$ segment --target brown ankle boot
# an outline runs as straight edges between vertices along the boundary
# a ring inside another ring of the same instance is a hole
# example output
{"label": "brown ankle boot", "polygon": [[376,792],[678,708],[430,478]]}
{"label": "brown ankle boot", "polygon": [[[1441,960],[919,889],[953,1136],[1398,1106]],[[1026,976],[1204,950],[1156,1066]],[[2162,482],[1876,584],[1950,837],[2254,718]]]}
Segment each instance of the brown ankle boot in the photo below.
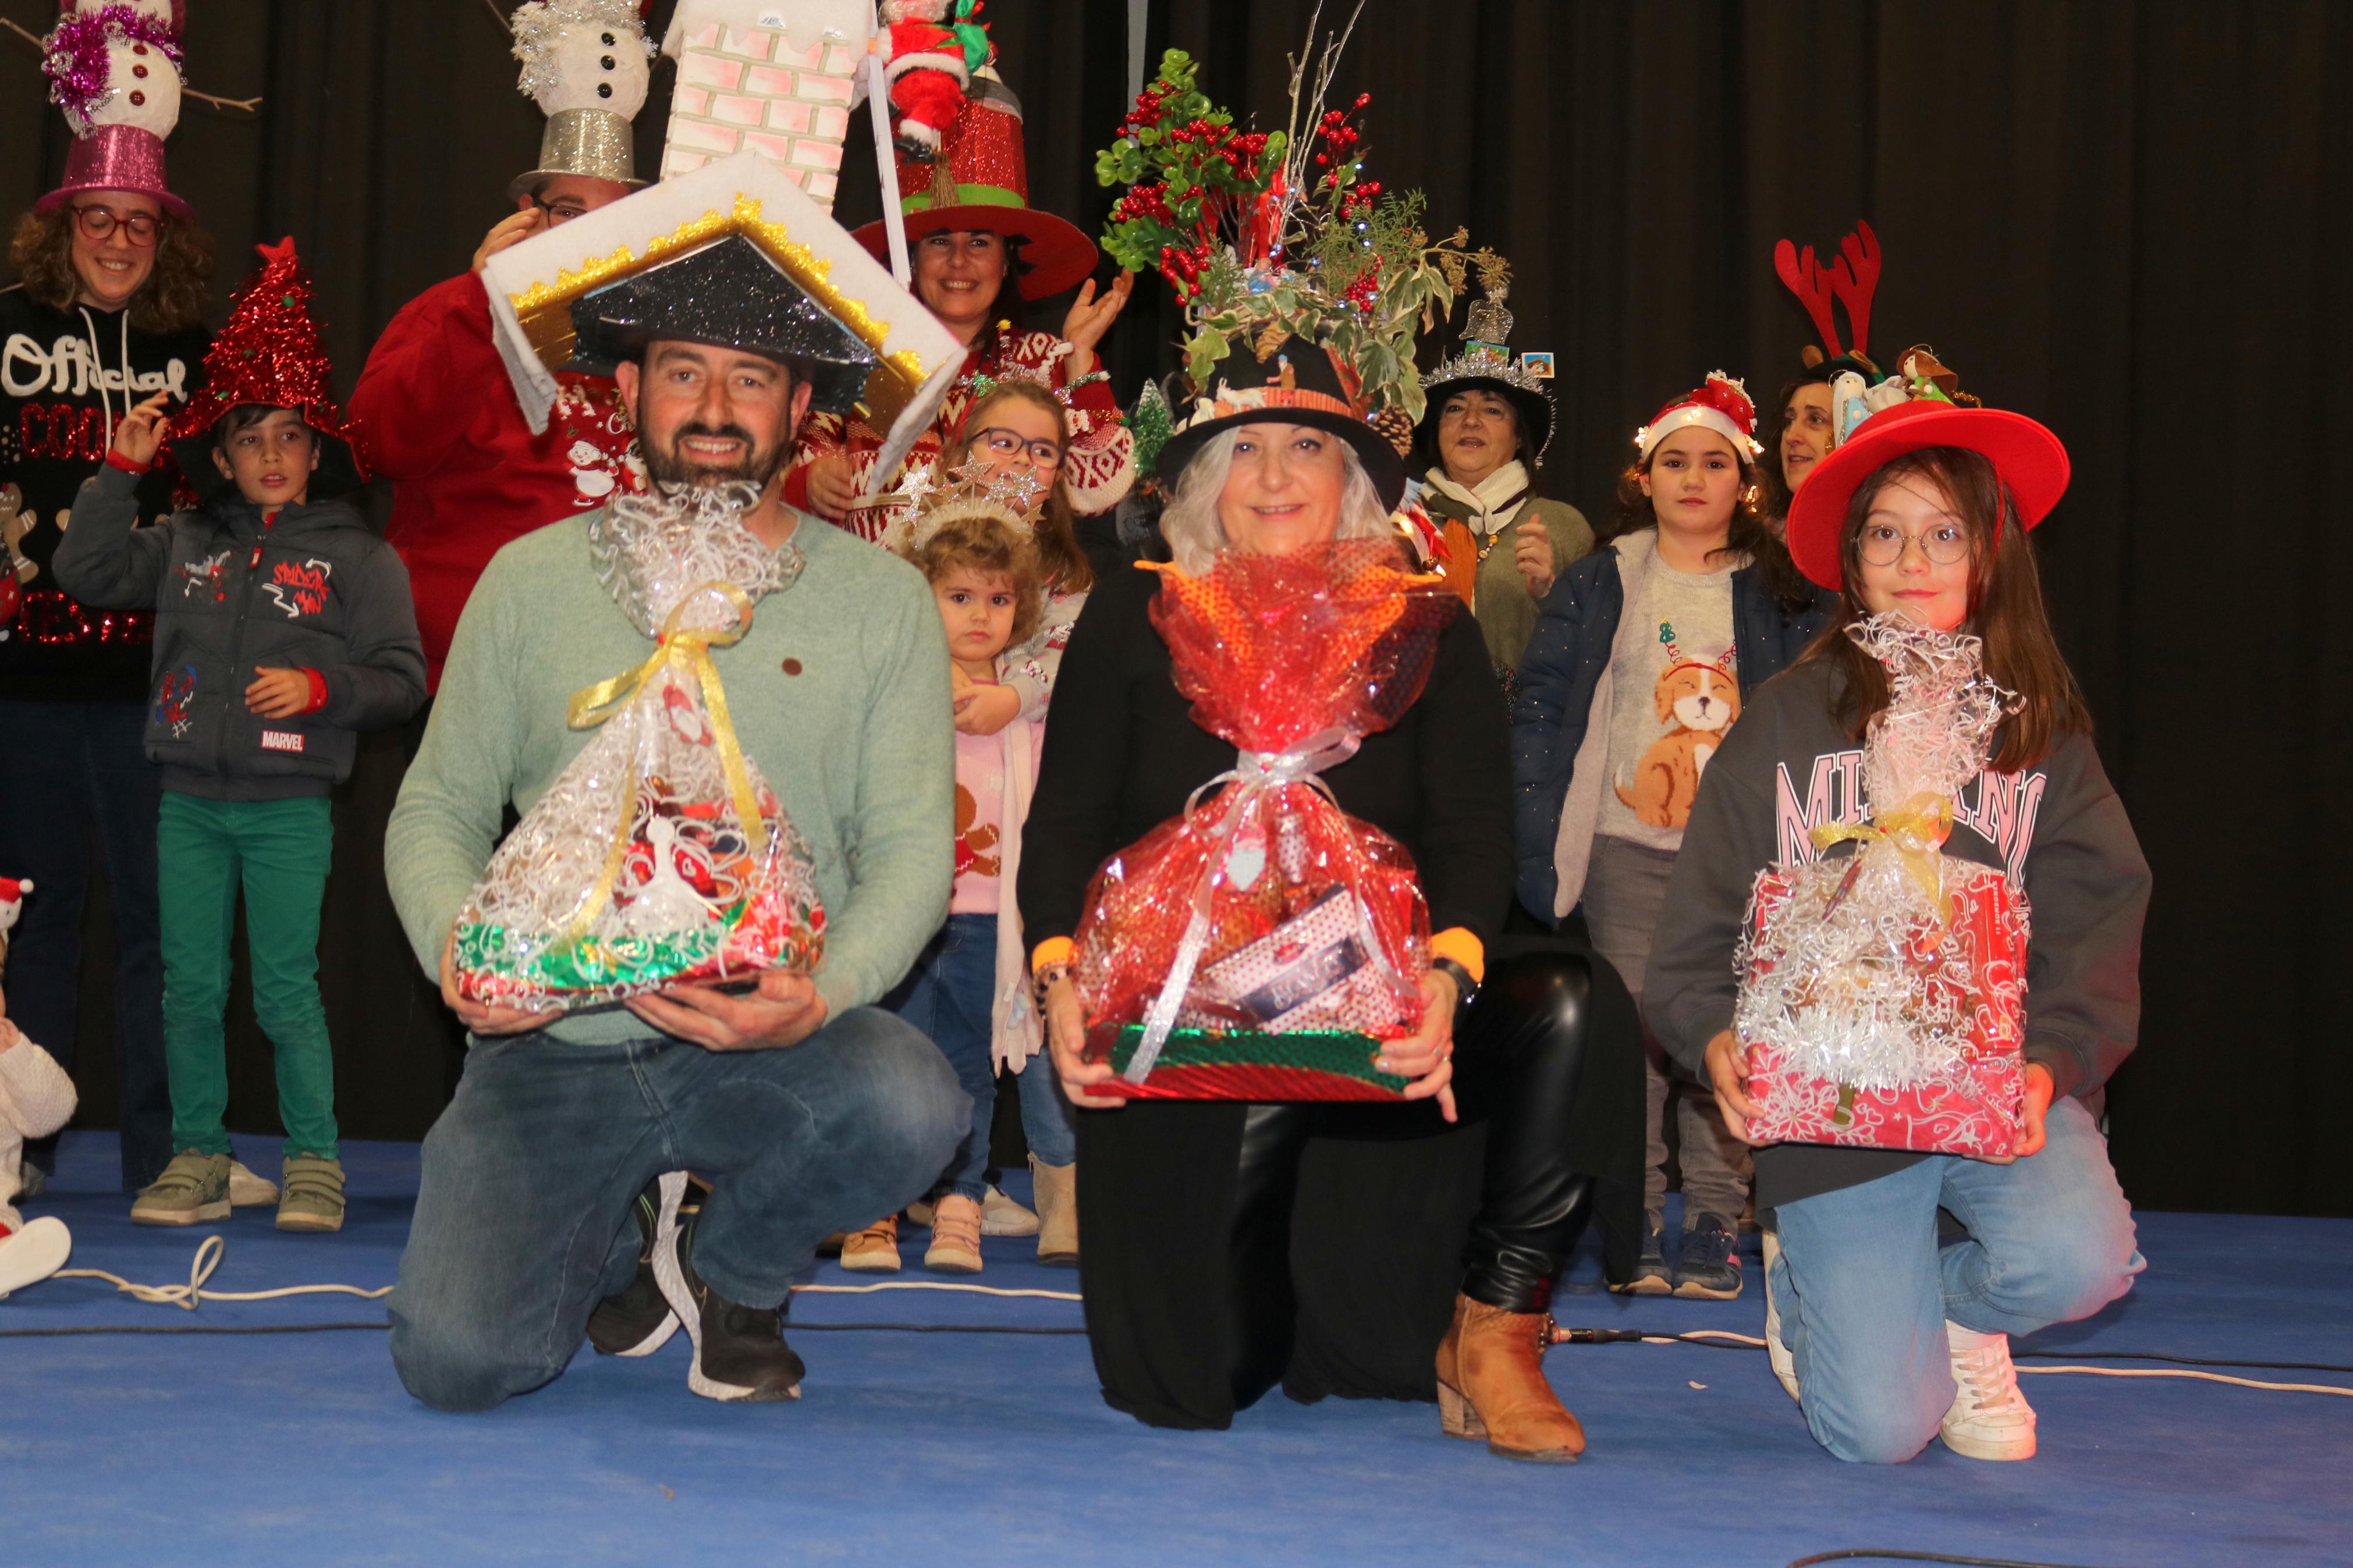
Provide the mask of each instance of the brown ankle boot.
{"label": "brown ankle boot", "polygon": [[1541,1358],[1550,1341],[1553,1322],[1548,1313],[1513,1313],[1457,1295],[1453,1321],[1437,1353],[1438,1391],[1443,1433],[1451,1436],[1485,1440],[1490,1452],[1504,1458],[1555,1463],[1572,1462],[1585,1450],[1585,1436],[1577,1418],[1562,1405],[1542,1372]]}

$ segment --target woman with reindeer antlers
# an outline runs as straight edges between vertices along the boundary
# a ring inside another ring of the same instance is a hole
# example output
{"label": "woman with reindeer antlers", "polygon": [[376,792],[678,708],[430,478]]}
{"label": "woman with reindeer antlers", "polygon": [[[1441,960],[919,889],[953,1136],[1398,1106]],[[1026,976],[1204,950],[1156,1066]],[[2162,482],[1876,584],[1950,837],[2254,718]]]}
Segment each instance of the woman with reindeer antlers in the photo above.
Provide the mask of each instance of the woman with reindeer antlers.
{"label": "woman with reindeer antlers", "polygon": [[[1824,623],[1831,601],[1804,584],[1757,510],[1756,411],[1740,383],[1720,372],[1667,405],[1636,434],[1634,459],[1619,481],[1620,510],[1596,552],[1571,565],[1546,600],[1523,663],[1513,733],[1520,901],[1549,924],[1582,908],[1593,946],[1641,1001],[1651,931],[1702,773],[1752,690],[1789,664]],[[1748,1162],[1694,1080],[1675,1078],[1646,1028],[1647,1145],[1645,1241],[1634,1277],[1612,1289],[1729,1300],[1742,1289],[1735,1242],[1747,1200]],[[1678,1100],[1685,1203],[1681,1255],[1671,1271],[1663,1253],[1664,1115],[1669,1100]]]}

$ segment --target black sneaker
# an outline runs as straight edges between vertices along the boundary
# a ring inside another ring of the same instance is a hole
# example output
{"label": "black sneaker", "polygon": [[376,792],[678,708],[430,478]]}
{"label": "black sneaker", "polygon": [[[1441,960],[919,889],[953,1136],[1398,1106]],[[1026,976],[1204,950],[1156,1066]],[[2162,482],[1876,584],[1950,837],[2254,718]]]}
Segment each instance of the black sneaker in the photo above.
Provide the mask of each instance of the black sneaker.
{"label": "black sneaker", "polygon": [[1658,1215],[1647,1215],[1646,1227],[1633,1277],[1627,1281],[1610,1283],[1609,1289],[1617,1293],[1667,1294],[1672,1288],[1670,1272],[1663,1258],[1662,1223]]}
{"label": "black sneaker", "polygon": [[1716,1215],[1702,1214],[1693,1226],[1683,1233],[1680,1253],[1673,1273],[1673,1293],[1680,1297],[1731,1300],[1741,1294],[1744,1277],[1736,1249],[1736,1235],[1728,1220]]}
{"label": "black sneaker", "polygon": [[783,1339],[783,1309],[748,1307],[730,1301],[712,1290],[694,1271],[691,1259],[696,1226],[691,1223],[675,1227],[655,1256],[656,1271],[663,1294],[689,1332],[694,1351],[688,1381],[691,1393],[726,1402],[771,1402],[798,1398],[806,1364]]}
{"label": "black sneaker", "polygon": [[654,1260],[670,1234],[675,1232],[681,1195],[686,1183],[685,1173],[669,1173],[649,1183],[633,1203],[632,1211],[640,1237],[640,1251],[636,1276],[625,1289],[600,1301],[589,1318],[586,1332],[591,1344],[599,1354],[640,1357],[658,1352],[673,1335],[681,1324],[657,1280]]}

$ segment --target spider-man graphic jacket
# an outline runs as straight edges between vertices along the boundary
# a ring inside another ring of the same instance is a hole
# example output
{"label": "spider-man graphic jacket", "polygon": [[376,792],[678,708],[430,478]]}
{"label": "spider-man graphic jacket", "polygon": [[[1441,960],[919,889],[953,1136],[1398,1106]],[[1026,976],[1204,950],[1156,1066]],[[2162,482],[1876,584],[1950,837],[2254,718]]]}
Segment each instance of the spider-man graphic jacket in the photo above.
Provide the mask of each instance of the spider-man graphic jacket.
{"label": "spider-man graphic jacket", "polygon": [[[196,510],[179,512],[156,526],[135,528],[140,476],[110,464],[82,484],[54,561],[62,585],[85,605],[155,611],[145,746],[167,790],[218,800],[273,800],[323,794],[350,773],[359,732],[405,721],[426,699],[425,661],[406,574],[397,554],[343,501],[285,505],[268,521],[231,487]],[[267,718],[248,709],[245,693],[264,668],[301,669],[311,676],[311,706],[292,717]]]}

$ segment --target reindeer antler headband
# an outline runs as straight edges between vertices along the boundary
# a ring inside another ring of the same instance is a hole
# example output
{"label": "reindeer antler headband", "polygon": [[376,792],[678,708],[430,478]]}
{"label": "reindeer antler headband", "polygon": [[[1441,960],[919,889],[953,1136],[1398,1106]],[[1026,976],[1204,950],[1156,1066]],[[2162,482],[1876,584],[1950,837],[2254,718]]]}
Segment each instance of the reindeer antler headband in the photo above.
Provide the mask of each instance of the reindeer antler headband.
{"label": "reindeer antler headband", "polygon": [[[1779,279],[1804,306],[1821,341],[1821,347],[1809,345],[1800,355],[1808,368],[1847,357],[1871,366],[1867,350],[1872,304],[1882,270],[1882,252],[1869,223],[1859,219],[1854,232],[1842,237],[1839,254],[1825,267],[1810,245],[1800,253],[1789,238],[1780,239],[1775,248],[1775,268]],[[1851,342],[1841,346],[1833,305],[1843,305],[1851,333]]]}

